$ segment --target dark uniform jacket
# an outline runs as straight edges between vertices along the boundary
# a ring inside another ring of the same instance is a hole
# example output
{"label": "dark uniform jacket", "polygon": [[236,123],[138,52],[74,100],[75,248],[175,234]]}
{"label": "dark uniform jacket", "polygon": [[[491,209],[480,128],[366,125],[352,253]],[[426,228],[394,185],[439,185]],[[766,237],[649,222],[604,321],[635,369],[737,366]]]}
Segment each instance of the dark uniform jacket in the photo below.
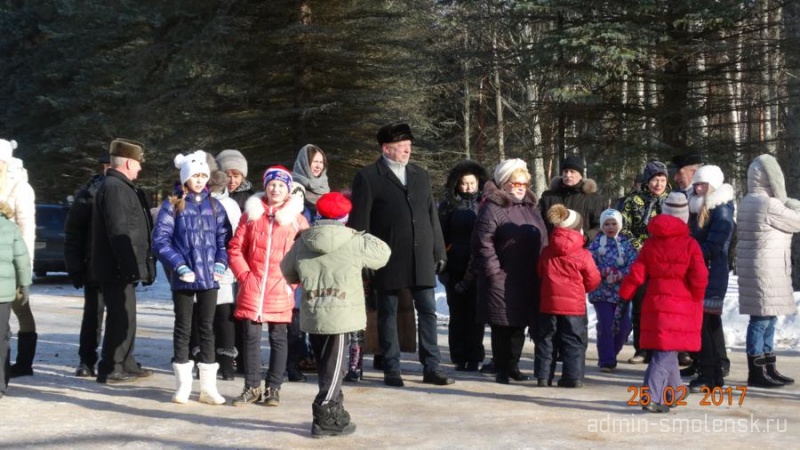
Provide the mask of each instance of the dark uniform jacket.
{"label": "dark uniform jacket", "polygon": [[432,195],[429,175],[424,169],[412,163],[406,165],[406,187],[401,183],[381,157],[378,161],[364,168],[356,174],[352,187],[352,201],[353,205],[348,224],[354,229],[367,232],[386,242],[391,248],[392,254],[386,266],[376,272],[372,286],[381,290],[392,290],[411,287],[435,287],[435,261],[447,259],[436,207]]}
{"label": "dark uniform jacket", "polygon": [[93,275],[99,283],[120,283],[127,284],[141,281],[146,284],[152,283],[156,277],[155,260],[151,250],[151,239],[153,224],[145,194],[130,180],[117,170],[112,168],[107,171],[106,178],[97,190],[92,215],[91,265]]}
{"label": "dark uniform jacket", "polygon": [[[559,203],[581,214],[583,221],[583,231],[588,245],[600,231],[600,216],[605,206],[604,198],[597,194],[598,189],[595,181],[591,179],[584,179],[573,186],[566,186],[561,182],[562,178],[558,176],[551,181],[550,189],[542,193],[539,203],[541,214],[545,217],[550,207]],[[552,231],[552,224],[546,223],[548,231]]]}

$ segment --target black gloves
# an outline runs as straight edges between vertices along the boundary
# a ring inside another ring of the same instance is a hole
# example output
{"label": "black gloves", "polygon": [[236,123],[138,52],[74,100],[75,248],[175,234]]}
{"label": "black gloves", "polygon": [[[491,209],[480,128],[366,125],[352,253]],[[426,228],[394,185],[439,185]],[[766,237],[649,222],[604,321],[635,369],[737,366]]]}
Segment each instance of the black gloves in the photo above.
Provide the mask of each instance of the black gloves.
{"label": "black gloves", "polygon": [[447,264],[447,260],[437,260],[435,264],[435,274],[439,274],[443,272]]}
{"label": "black gloves", "polygon": [[20,303],[23,305],[28,304],[30,295],[28,286],[20,286],[18,289],[20,299]]}
{"label": "black gloves", "polygon": [[83,272],[73,272],[75,273],[70,273],[69,275],[72,281],[73,286],[77,289],[79,289],[83,288],[84,282],[84,276]]}

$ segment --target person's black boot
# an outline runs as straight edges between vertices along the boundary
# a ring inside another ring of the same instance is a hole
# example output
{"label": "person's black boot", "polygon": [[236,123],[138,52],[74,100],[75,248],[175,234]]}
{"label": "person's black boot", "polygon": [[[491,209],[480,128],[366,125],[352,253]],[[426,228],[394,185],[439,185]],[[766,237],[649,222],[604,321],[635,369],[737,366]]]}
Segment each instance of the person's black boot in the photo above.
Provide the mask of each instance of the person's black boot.
{"label": "person's black boot", "polygon": [[680,369],[680,377],[690,377],[698,374],[699,368],[699,363],[697,359],[693,359],[691,364],[684,368]]}
{"label": "person's black boot", "polygon": [[767,363],[765,355],[758,355],[754,356],[748,355],[748,378],[747,382],[749,387],[754,387],[775,388],[784,386],[784,383],[773,378],[769,374],[767,370]]}
{"label": "person's black boot", "polygon": [[773,353],[766,353],[764,356],[766,363],[767,374],[773,379],[781,382],[785,385],[790,385],[794,384],[794,379],[783,375],[777,370],[776,365],[776,355],[773,351]]}
{"label": "person's black boot", "polygon": [[231,356],[223,354],[217,354],[217,361],[219,364],[219,373],[224,381],[234,380],[235,378],[236,371],[234,367],[234,358]]}
{"label": "person's black boot", "polygon": [[312,409],[313,419],[311,433],[312,437],[317,438],[352,434],[356,430],[356,425],[349,420],[349,416],[344,409],[330,403],[323,405],[312,403]]}
{"label": "person's black boot", "polygon": [[9,374],[11,379],[22,376],[32,376],[33,374],[32,364],[35,356],[38,338],[38,334],[34,332],[20,332],[18,335],[18,349],[16,363],[10,366]]}

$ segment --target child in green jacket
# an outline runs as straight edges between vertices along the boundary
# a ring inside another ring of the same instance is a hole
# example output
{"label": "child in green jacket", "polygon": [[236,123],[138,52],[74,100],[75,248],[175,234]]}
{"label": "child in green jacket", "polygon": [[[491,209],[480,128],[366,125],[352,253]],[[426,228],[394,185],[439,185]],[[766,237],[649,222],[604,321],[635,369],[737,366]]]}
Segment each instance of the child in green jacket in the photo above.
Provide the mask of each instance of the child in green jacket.
{"label": "child in green jacket", "polygon": [[388,261],[391,251],[388,245],[378,238],[366,233],[356,231],[345,226],[352,204],[345,196],[337,192],[324,194],[317,202],[317,216],[313,226],[302,232],[282,261],[281,268],[284,276],[289,283],[302,283],[304,294],[300,304],[300,327],[303,332],[309,332],[312,349],[318,364],[319,391],[312,405],[313,420],[311,433],[313,437],[334,436],[354,433],[356,426],[350,420],[350,415],[343,407],[342,384],[347,367],[346,361],[348,334],[366,327],[366,314],[361,273],[364,268],[376,270],[384,266]]}
{"label": "child in green jacket", "polygon": [[8,386],[9,372],[9,363],[8,359],[10,328],[9,323],[11,308],[11,302],[17,297],[17,290],[20,291],[23,305],[29,301],[29,286],[31,282],[31,260],[26,246],[18,226],[8,219],[12,213],[11,208],[4,202],[0,202],[0,399],[5,395]]}

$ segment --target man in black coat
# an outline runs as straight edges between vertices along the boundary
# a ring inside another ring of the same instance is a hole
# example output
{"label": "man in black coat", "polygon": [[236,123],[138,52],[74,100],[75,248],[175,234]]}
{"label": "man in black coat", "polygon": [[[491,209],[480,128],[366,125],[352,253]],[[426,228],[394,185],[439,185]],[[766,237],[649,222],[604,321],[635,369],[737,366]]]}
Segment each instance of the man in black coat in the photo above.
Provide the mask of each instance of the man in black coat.
{"label": "man in black coat", "polygon": [[104,304],[98,283],[91,274],[91,221],[95,195],[100,185],[105,178],[105,173],[110,165],[110,158],[107,152],[97,161],[103,166],[102,173],[96,174],[78,190],[69,211],[65,224],[64,257],[67,271],[76,289],[84,288],[84,305],[79,340],[79,351],[80,363],[75,373],[76,377],[96,377],[95,366],[98,360],[97,350],[101,337],[104,312]]}
{"label": "man in black coat", "polygon": [[[584,177],[585,164],[580,157],[573,155],[563,159],[560,164],[560,171],[561,175],[552,179],[550,185],[550,189],[542,193],[539,203],[539,209],[544,217],[551,206],[559,203],[579,213],[583,219],[583,231],[587,245],[591,242],[600,230],[600,215],[605,207],[605,202],[597,193],[598,189],[597,184],[594,180]],[[548,232],[552,231],[552,225],[547,222]]]}
{"label": "man in black coat", "polygon": [[411,292],[418,317],[419,341],[419,357],[424,369],[423,381],[430,384],[445,385],[454,383],[439,369],[440,355],[437,339],[436,309],[434,293],[435,278],[446,266],[446,254],[436,207],[433,199],[429,175],[423,168],[409,162],[413,137],[409,125],[402,123],[393,123],[381,127],[376,137],[383,155],[376,162],[364,168],[356,174],[352,187],[353,208],[348,222],[354,229],[366,231],[381,239],[391,247],[392,254],[386,266],[375,273],[371,284],[378,293],[378,340],[383,355],[384,383],[390,386],[404,386],[400,371],[400,351],[397,330],[397,308],[400,291],[408,288]]}
{"label": "man in black coat", "polygon": [[111,165],[96,193],[92,216],[91,269],[93,275],[100,284],[107,310],[103,346],[96,380],[101,383],[122,383],[152,375],[152,371],[140,368],[133,356],[136,327],[136,308],[135,285],[140,282],[146,285],[152,284],[156,276],[155,260],[151,250],[151,237],[153,226],[148,203],[144,193],[133,183],[141,169],[144,158],[144,149],[141,143],[123,139],[115,139],[111,144],[109,152]]}

